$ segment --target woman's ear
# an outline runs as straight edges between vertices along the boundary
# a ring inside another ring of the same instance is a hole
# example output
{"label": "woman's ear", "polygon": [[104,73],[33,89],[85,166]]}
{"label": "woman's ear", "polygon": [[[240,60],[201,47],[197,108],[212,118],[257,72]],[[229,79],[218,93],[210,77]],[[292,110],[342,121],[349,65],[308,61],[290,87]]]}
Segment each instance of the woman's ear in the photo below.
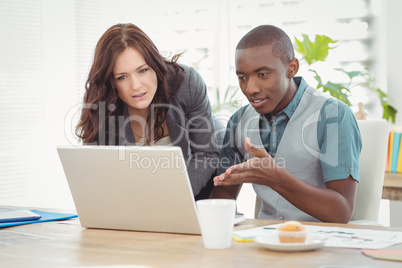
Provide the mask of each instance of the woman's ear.
{"label": "woman's ear", "polygon": [[299,62],[297,58],[294,58],[289,62],[288,67],[288,78],[292,78],[295,77],[298,71],[299,67]]}

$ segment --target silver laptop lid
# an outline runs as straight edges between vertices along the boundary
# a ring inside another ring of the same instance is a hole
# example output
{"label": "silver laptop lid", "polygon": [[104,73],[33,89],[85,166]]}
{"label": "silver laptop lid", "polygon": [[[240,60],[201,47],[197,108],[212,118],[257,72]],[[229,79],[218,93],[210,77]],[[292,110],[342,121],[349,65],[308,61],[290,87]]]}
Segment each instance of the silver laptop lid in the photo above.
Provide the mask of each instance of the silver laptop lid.
{"label": "silver laptop lid", "polygon": [[194,234],[201,234],[193,195],[185,164],[180,147],[170,146],[153,146],[131,147],[119,146],[115,147],[109,146],[83,146],[79,147],[61,147],[57,148],[79,217],[82,227],[144,231],[181,233]]}

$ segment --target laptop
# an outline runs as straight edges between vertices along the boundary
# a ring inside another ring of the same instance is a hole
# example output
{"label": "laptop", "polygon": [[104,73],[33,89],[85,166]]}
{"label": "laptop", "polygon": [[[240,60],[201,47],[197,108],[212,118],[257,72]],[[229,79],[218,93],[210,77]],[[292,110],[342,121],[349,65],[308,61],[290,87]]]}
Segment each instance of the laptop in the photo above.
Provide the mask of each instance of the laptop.
{"label": "laptop", "polygon": [[[176,146],[83,146],[79,147],[67,146],[59,146],[57,149],[68,183],[82,227],[91,228],[141,231],[193,234],[201,234],[195,202],[181,148]],[[237,216],[236,223],[244,220],[244,216]]]}

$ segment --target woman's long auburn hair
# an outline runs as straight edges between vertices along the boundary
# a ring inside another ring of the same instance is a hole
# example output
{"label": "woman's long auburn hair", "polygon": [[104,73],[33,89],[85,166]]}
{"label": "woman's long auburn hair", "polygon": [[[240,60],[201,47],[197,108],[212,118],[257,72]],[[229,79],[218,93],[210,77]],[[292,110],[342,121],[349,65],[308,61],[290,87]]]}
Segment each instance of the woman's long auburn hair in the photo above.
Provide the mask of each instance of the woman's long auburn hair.
{"label": "woman's long auburn hair", "polygon": [[[111,27],[102,35],[96,46],[93,63],[85,86],[86,90],[84,97],[84,107],[81,114],[80,120],[76,128],[76,135],[82,140],[84,144],[98,144],[102,143],[112,145],[119,145],[118,127],[116,128],[117,117],[123,115],[124,102],[119,98],[113,75],[113,68],[117,56],[129,47],[137,49],[143,56],[146,62],[156,73],[158,85],[156,93],[150,107],[154,104],[169,104],[171,96],[175,93],[182,82],[184,77],[184,71],[176,62],[180,54],[173,57],[170,62],[161,56],[157,48],[152,41],[140,28],[133,24],[128,23],[126,24],[118,24]],[[153,125],[149,132],[153,131],[155,140],[164,136],[163,124],[165,121],[167,110],[166,105],[159,105],[163,108],[156,108],[154,112],[155,115],[154,122],[149,122],[149,117],[147,120],[148,126]],[[151,135],[148,135],[148,143]]]}

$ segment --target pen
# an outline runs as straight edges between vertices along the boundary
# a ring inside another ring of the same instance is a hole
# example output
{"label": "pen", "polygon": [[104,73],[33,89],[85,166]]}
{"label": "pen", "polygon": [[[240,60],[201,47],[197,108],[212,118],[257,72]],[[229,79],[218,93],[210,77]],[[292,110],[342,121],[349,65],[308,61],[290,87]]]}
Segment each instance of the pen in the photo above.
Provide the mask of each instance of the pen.
{"label": "pen", "polygon": [[272,227],[263,227],[263,229],[268,230],[276,230],[276,228]]}
{"label": "pen", "polygon": [[372,239],[362,238],[354,236],[341,236],[335,235],[334,237],[346,238],[351,239],[357,239],[365,241],[373,241]]}

